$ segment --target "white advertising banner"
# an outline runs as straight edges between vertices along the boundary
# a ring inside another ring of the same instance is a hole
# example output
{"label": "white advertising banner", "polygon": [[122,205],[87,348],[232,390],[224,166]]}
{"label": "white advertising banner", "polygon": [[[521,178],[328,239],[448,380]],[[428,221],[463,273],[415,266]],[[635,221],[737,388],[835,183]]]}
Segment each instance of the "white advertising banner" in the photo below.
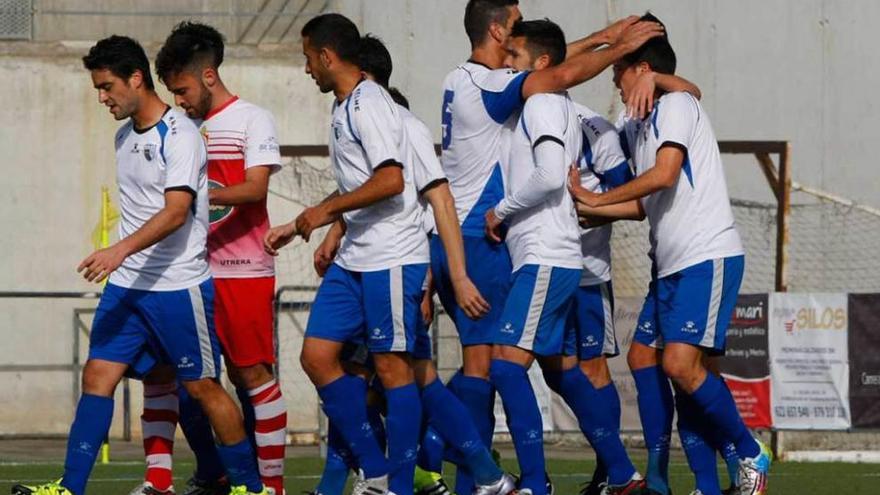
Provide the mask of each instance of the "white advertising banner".
{"label": "white advertising banner", "polygon": [[769,295],[769,352],[771,363],[771,404],[773,423],[776,428],[789,429],[846,429],[850,427],[848,346],[848,303],[846,294],[798,294],[774,293]]}

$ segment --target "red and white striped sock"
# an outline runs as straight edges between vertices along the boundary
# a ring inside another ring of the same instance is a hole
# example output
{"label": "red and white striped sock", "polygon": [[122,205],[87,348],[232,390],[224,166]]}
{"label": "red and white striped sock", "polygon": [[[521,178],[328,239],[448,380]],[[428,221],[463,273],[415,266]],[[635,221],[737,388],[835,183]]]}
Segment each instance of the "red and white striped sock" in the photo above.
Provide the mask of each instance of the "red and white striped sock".
{"label": "red and white striped sock", "polygon": [[260,475],[265,486],[274,489],[277,495],[283,495],[283,484],[284,462],[287,422],[287,413],[280,387],[275,379],[265,384],[248,391],[255,414],[255,438],[257,446],[257,455]]}
{"label": "red and white striped sock", "polygon": [[178,403],[177,382],[168,384],[152,385],[144,384],[144,410],[141,417],[144,449],[147,467],[145,481],[150,482],[154,488],[160,491],[168,491],[172,485],[172,458],[174,438],[178,420]]}

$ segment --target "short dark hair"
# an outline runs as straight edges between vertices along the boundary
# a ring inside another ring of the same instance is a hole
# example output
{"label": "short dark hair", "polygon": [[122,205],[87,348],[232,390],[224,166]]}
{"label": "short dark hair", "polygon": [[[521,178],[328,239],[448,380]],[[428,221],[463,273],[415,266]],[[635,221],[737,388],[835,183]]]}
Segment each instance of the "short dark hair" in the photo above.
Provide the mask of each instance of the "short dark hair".
{"label": "short dark hair", "polygon": [[398,88],[394,87],[388,87],[387,89],[393,101],[404,108],[409,109],[409,103],[407,99]]}
{"label": "short dark hair", "polygon": [[[668,38],[668,31],[664,31],[662,36],[655,37],[647,41],[635,51],[623,57],[623,61],[629,65],[633,65],[642,62],[647,63],[651,68],[655,72],[666,74],[674,74],[676,69],[676,56]],[[658,23],[665,28],[665,26],[657,17],[650,13],[648,13],[641,17],[640,21],[649,21]]]}
{"label": "short dark hair", "polygon": [[156,58],[156,70],[160,80],[165,81],[167,77],[180,73],[188,69],[207,66],[217,69],[222,63],[224,58],[224,36],[214,28],[208,25],[195,22],[185,21],[176,25],[165,41]]}
{"label": "short dark hair", "polygon": [[533,20],[520,22],[515,25],[511,33],[511,37],[526,37],[526,48],[533,57],[536,58],[545,54],[549,56],[551,60],[551,65],[557,65],[563,62],[566,57],[566,43],[565,36],[561,28],[553,22],[546,18],[541,20]]}
{"label": "short dark hair", "polygon": [[143,48],[136,40],[125,36],[113,35],[97,42],[82,59],[84,67],[89,71],[107,69],[117,77],[127,80],[137,71],[141,72],[145,86],[150,90],[154,90],[154,84],[150,72],[149,61]]}
{"label": "short dark hair", "polygon": [[319,15],[309,20],[302,28],[301,33],[302,38],[308,37],[312,46],[318,49],[328,48],[337,54],[340,59],[351,63],[358,64],[361,39],[358,29],[352,21],[343,15],[335,13],[328,13]]}
{"label": "short dark hair", "polygon": [[469,0],[465,10],[464,23],[465,30],[473,48],[484,42],[486,38],[488,29],[492,23],[505,24],[508,20],[509,12],[507,7],[519,5],[519,0]]}
{"label": "short dark hair", "polygon": [[393,64],[391,56],[385,44],[378,38],[368,33],[362,38],[359,56],[359,66],[361,70],[372,75],[376,82],[384,87],[388,87],[393,68]]}

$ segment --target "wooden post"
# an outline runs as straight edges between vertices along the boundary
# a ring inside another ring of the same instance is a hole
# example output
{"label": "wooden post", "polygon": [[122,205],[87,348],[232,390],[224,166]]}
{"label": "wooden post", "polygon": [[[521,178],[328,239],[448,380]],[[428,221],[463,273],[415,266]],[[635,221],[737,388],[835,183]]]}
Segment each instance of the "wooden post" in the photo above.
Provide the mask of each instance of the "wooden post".
{"label": "wooden post", "polygon": [[776,194],[778,202],[777,217],[776,261],[775,280],[775,290],[779,292],[787,292],[787,268],[789,233],[788,225],[789,221],[791,184],[790,155],[790,143],[786,142],[784,148],[780,153],[780,160]]}

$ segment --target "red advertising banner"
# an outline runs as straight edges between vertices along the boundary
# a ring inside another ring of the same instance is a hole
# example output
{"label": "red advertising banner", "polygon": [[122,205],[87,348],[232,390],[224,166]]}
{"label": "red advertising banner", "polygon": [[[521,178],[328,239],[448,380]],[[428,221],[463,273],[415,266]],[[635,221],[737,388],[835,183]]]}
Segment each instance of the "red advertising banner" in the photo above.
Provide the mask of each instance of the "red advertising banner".
{"label": "red advertising banner", "polygon": [[768,296],[764,294],[741,294],[738,298],[727,334],[726,354],[720,361],[720,369],[735,400],[741,416],[749,428],[768,428],[772,423],[770,404],[770,374],[768,348]]}

